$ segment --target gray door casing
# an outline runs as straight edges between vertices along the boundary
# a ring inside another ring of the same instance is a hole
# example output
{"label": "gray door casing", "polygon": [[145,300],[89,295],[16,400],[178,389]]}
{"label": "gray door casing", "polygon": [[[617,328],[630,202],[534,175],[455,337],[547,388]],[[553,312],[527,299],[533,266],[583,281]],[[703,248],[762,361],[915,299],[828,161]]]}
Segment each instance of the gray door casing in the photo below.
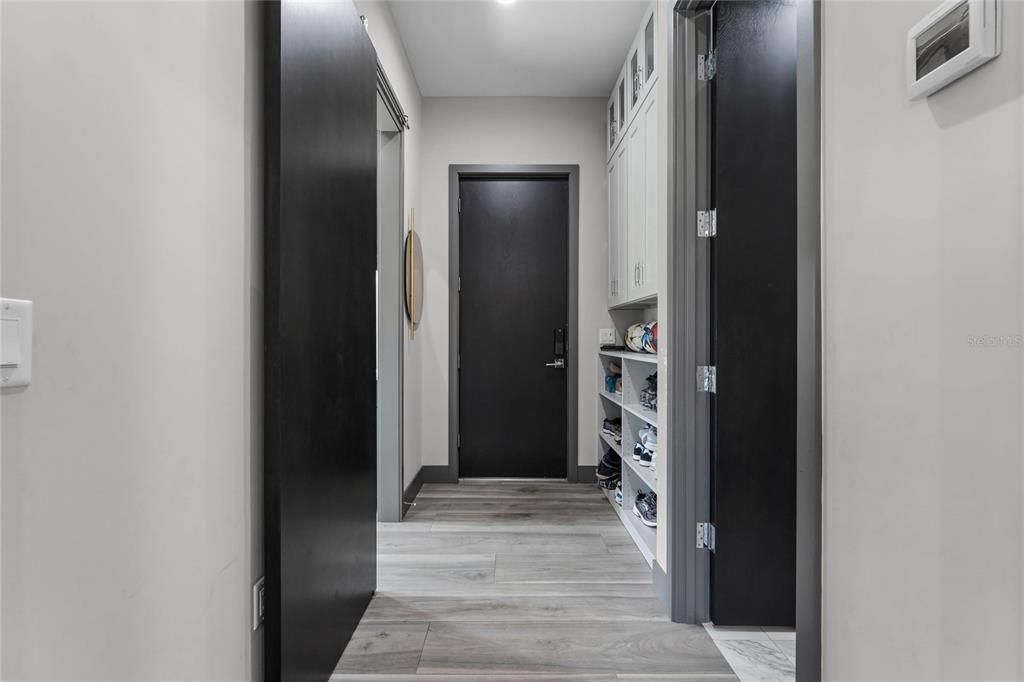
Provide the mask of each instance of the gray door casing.
{"label": "gray door casing", "polygon": [[378,243],[377,340],[378,346],[377,369],[378,495],[378,520],[382,522],[399,522],[403,516],[404,468],[403,441],[403,363],[404,349],[403,266],[404,260],[403,237],[403,131],[392,118],[382,98],[378,96],[379,119],[378,144]]}
{"label": "gray door casing", "polygon": [[423,482],[459,482],[458,456],[459,410],[458,380],[459,298],[459,177],[485,177],[489,176],[512,177],[566,177],[569,182],[569,239],[568,290],[567,369],[567,481],[576,483],[591,467],[580,467],[578,463],[578,388],[579,366],[578,351],[579,315],[578,310],[579,290],[579,165],[460,165],[454,164],[449,167],[449,429],[449,449],[447,466],[423,468]]}

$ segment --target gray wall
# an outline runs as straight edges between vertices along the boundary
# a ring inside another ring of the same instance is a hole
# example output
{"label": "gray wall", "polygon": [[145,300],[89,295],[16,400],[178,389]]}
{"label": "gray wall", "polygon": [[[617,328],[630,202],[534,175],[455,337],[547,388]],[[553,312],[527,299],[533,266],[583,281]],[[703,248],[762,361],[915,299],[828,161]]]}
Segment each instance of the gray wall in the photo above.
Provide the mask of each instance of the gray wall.
{"label": "gray wall", "polygon": [[448,401],[442,398],[448,392],[448,248],[448,169],[451,164],[580,164],[579,187],[579,305],[580,327],[576,341],[581,363],[579,375],[579,464],[596,465],[595,449],[597,372],[593,363],[598,349],[597,328],[612,326],[606,307],[607,245],[607,193],[603,98],[479,98],[429,97],[424,99],[421,179],[423,204],[419,219],[424,255],[425,299],[421,329],[423,352],[420,430],[424,465],[446,465],[448,457]]}
{"label": "gray wall", "polygon": [[1024,679],[1022,536],[1022,369],[1024,229],[1024,3],[1006,1],[1003,56],[926,101],[909,102],[905,95],[903,50],[906,30],[933,8],[935,3],[828,2],[823,11],[824,259],[824,484],[823,615],[825,678],[831,680],[916,679]]}
{"label": "gray wall", "polygon": [[254,12],[241,3],[2,4],[2,293],[35,301],[34,385],[2,396],[2,679],[243,680],[258,675],[259,642],[249,628],[249,587],[260,566],[260,490],[258,384],[261,274],[258,265],[259,204]]}

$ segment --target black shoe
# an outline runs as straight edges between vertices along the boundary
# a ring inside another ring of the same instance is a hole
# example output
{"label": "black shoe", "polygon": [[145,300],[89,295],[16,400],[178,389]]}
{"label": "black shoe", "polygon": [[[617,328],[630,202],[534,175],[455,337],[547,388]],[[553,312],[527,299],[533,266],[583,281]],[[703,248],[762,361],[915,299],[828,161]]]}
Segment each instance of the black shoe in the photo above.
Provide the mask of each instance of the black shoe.
{"label": "black shoe", "polygon": [[650,527],[657,527],[657,498],[654,492],[645,493],[641,492],[637,496],[633,509],[634,514],[640,518],[641,522]]}
{"label": "black shoe", "polygon": [[632,456],[634,460],[638,462],[642,460],[643,454],[646,450],[642,444],[638,442],[634,446]]}
{"label": "black shoe", "polygon": [[602,426],[602,432],[607,435],[615,439],[615,443],[621,443],[621,418],[616,418],[614,419],[605,419]]}
{"label": "black shoe", "polygon": [[616,475],[607,479],[602,480],[598,480],[598,483],[601,488],[614,491],[619,487],[621,482],[621,478],[619,474]]}
{"label": "black shoe", "polygon": [[598,465],[596,475],[599,480],[605,480],[621,475],[621,458],[613,450],[609,449]]}

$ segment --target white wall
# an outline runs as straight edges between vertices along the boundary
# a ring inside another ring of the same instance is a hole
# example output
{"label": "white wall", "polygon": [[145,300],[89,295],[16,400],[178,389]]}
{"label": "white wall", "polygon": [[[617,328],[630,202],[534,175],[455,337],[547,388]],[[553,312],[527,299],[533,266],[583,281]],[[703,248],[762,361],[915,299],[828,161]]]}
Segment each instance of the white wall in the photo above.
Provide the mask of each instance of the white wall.
{"label": "white wall", "polygon": [[[367,18],[367,29],[380,61],[402,106],[410,120],[410,129],[404,132],[404,203],[407,229],[409,210],[419,206],[420,196],[419,190],[420,154],[424,123],[422,117],[422,97],[399,34],[388,2],[370,0],[356,3],[359,13]],[[420,419],[422,348],[421,337],[417,335],[410,339],[406,333],[404,344],[404,480],[407,488],[422,466]]]}
{"label": "white wall", "polygon": [[258,205],[255,93],[253,10],[240,3],[4,3],[2,33],[2,295],[35,300],[34,385],[2,396],[2,679],[239,680],[252,678],[254,651],[249,616],[249,588],[258,565],[259,505],[252,482],[259,479],[253,375],[259,330]]}
{"label": "white wall", "polygon": [[[1022,421],[1024,214],[1024,3],[1006,1],[1003,56],[924,102],[906,99],[903,50],[906,30],[934,7],[934,3],[836,2],[824,6],[824,427],[824,676],[830,680],[909,679],[1024,679],[1022,535]],[[993,337],[991,345],[972,345],[974,337]]]}
{"label": "white wall", "polygon": [[419,217],[425,264],[425,297],[422,327],[417,336],[422,335],[421,433],[424,465],[446,465],[448,458],[448,246],[448,173],[450,164],[579,164],[579,250],[579,326],[575,340],[581,362],[579,377],[579,464],[596,465],[596,451],[592,444],[597,432],[595,398],[598,380],[587,359],[597,357],[597,329],[612,325],[606,309],[607,245],[607,193],[603,98],[426,98],[422,101],[425,132],[422,139],[421,191],[422,211]]}

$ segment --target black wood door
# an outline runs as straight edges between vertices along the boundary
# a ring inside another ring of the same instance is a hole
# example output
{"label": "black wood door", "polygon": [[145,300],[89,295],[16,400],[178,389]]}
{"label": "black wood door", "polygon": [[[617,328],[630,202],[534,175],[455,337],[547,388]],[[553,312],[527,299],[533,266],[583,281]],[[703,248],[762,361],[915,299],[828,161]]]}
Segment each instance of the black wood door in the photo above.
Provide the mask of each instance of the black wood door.
{"label": "black wood door", "polygon": [[547,365],[567,356],[565,344],[556,347],[558,333],[567,327],[569,185],[568,178],[463,178],[460,183],[460,355],[459,388],[461,437],[459,471],[461,477],[566,478],[567,369]]}
{"label": "black wood door", "polygon": [[716,549],[711,560],[711,616],[718,625],[793,625],[795,616],[795,590],[796,248],[796,118],[795,97],[796,15],[793,3],[736,1],[716,4],[718,70],[713,80],[713,189],[718,227],[712,250],[712,342],[718,387],[713,401],[712,482],[712,514],[716,529]]}
{"label": "black wood door", "polygon": [[375,294],[376,223],[376,57],[352,2],[314,3],[288,0],[265,6],[265,210],[264,407],[266,611],[265,656],[267,680],[327,680],[376,588]]}

